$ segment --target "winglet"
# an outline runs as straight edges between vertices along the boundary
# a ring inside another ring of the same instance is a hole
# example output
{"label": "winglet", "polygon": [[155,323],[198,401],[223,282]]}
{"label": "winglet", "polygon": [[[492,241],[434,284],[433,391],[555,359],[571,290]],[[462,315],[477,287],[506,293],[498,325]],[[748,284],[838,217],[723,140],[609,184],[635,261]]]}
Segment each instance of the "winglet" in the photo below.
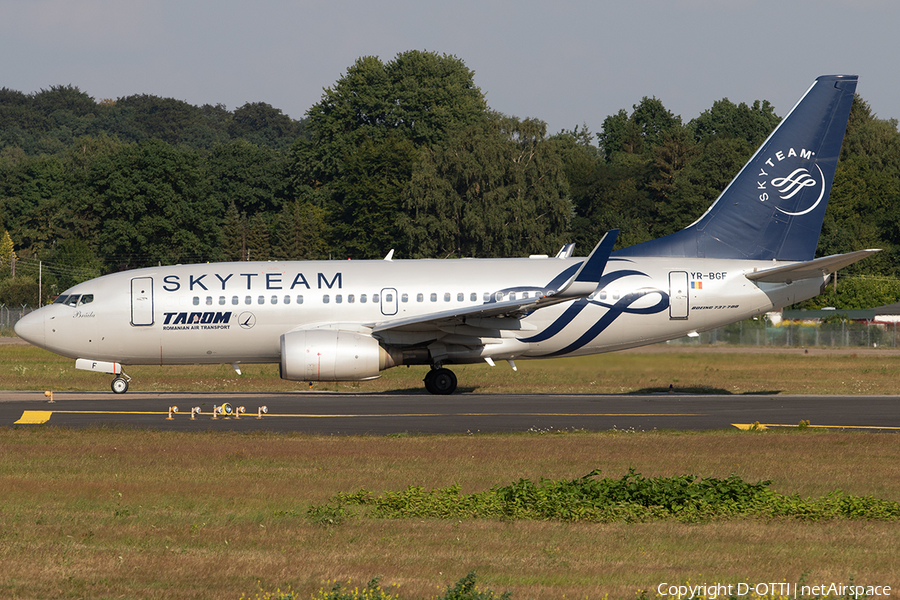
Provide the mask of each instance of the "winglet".
{"label": "winglet", "polygon": [[551,296],[558,299],[587,296],[595,290],[598,286],[616,241],[619,232],[618,228],[607,232],[595,247],[589,256],[581,265],[571,280]]}
{"label": "winglet", "polygon": [[566,259],[571,257],[573,253],[575,247],[575,243],[567,243],[562,247],[556,255],[555,258],[560,259]]}

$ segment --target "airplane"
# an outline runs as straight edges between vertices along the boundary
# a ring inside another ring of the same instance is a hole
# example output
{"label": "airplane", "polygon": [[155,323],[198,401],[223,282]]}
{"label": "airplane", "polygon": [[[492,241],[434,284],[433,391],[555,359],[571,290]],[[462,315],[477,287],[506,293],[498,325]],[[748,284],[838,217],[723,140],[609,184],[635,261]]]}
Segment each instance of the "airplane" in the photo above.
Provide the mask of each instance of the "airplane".
{"label": "airplane", "polygon": [[607,232],[587,258],[573,257],[571,244],[554,256],[494,259],[396,260],[392,250],[384,260],[220,263],[150,267],[107,275],[70,287],[52,303],[25,316],[14,326],[17,335],[33,344],[75,360],[77,368],[115,375],[110,386],[115,393],[127,392],[130,380],[122,365],[230,364],[239,375],[242,364],[277,363],[283,379],[297,381],[359,381],[377,378],[383,370],[400,365],[431,365],[423,384],[432,394],[452,394],[458,379],[448,365],[506,360],[515,369],[515,360],[596,354],[661,342],[709,330],[788,306],[821,293],[834,272],[878,251],[873,249],[814,258],[858,77],[833,75],[819,77],[699,220],[677,233],[614,251],[617,230]]}

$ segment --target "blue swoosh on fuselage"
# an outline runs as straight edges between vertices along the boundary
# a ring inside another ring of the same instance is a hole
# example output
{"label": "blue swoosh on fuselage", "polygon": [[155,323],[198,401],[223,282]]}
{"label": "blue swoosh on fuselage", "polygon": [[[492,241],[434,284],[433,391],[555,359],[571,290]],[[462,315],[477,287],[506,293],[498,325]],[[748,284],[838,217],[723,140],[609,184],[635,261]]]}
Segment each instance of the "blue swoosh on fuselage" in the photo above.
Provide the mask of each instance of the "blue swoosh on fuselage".
{"label": "blue swoosh on fuselage", "polygon": [[[540,333],[528,338],[524,338],[520,340],[527,343],[544,341],[556,335],[574,320],[583,309],[587,307],[590,302],[585,298],[576,301],[561,315],[549,326]],[[646,276],[646,274],[632,270],[623,270],[602,276],[596,289],[600,290],[611,283],[623,277],[634,275]],[[604,305],[598,302],[596,304]]]}
{"label": "blue swoosh on fuselage", "polygon": [[[625,295],[612,305],[596,300],[580,299],[575,302],[549,326],[541,332],[533,336],[520,340],[527,343],[545,341],[558,334],[568,326],[590,304],[607,308],[607,312],[591,327],[572,343],[562,349],[542,356],[551,357],[569,353],[578,350],[595,338],[620,316],[625,313],[646,315],[658,313],[664,311],[669,306],[669,295],[664,291],[654,288],[644,288]],[[632,270],[622,270],[603,276],[598,284],[598,290],[623,277],[634,275],[648,276],[644,273]],[[630,308],[633,304],[647,295],[652,293],[660,294],[660,300],[652,306],[641,308]]]}

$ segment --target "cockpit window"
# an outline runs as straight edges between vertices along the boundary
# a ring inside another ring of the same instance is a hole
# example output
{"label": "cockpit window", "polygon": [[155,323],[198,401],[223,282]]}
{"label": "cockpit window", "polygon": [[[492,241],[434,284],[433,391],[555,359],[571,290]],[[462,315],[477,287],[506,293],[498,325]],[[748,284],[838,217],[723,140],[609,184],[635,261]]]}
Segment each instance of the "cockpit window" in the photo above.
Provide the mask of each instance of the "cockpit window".
{"label": "cockpit window", "polygon": [[54,304],[58,303],[63,304],[67,302],[68,296],[66,295],[60,295],[54,300]]}
{"label": "cockpit window", "polygon": [[93,302],[94,298],[94,294],[85,294],[81,296],[81,299],[78,306],[83,305]]}
{"label": "cockpit window", "polygon": [[74,307],[78,305],[78,301],[81,295],[75,294],[68,296],[67,300],[66,300],[65,304],[71,307]]}

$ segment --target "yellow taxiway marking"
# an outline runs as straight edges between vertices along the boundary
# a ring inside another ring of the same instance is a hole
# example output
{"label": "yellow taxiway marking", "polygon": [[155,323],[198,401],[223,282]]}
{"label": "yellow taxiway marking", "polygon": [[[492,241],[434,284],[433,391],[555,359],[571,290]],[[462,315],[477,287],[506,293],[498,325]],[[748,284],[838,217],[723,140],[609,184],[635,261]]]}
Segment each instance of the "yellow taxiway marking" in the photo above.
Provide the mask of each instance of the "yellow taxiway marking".
{"label": "yellow taxiway marking", "polygon": [[[890,430],[900,430],[900,427],[894,426],[863,426],[841,425],[816,425],[811,424],[804,426],[810,428],[852,429]],[[751,429],[763,430],[776,427],[791,428],[800,428],[799,424],[765,424],[756,423],[752,424],[732,424],[732,426],[742,430],[753,430]]]}
{"label": "yellow taxiway marking", "polygon": [[42,424],[47,422],[50,418],[53,412],[54,411],[33,411],[27,410],[23,412],[22,417],[13,424]]}
{"label": "yellow taxiway marking", "polygon": [[[435,417],[458,416],[519,416],[546,417],[550,416],[565,417],[637,417],[682,416],[698,416],[703,413],[540,413],[536,412],[526,413],[514,413],[486,412],[484,413],[387,413],[365,414],[267,414],[264,419],[277,417],[312,418],[363,418],[386,417]],[[48,422],[53,413],[69,414],[148,415],[167,415],[168,411],[119,411],[97,410],[64,410],[42,411],[25,410],[21,418],[14,424],[40,424]],[[254,418],[249,411],[239,418],[232,415],[218,415],[217,419],[241,419]],[[211,413],[201,413],[197,416],[205,416],[212,419]],[[751,428],[750,424],[746,426],[734,425],[740,428]]]}

